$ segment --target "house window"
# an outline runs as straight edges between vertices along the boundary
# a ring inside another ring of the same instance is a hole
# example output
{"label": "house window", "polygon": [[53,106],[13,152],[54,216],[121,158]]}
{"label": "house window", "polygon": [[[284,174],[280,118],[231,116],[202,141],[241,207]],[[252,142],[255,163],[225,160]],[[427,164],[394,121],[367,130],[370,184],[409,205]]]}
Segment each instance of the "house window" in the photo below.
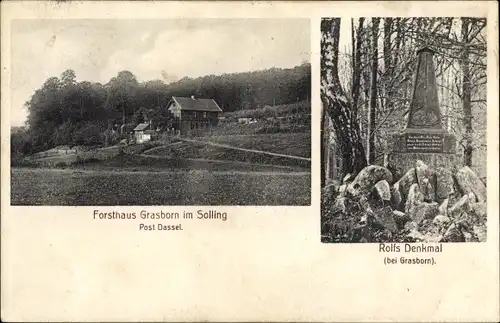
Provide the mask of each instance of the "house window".
{"label": "house window", "polygon": [[203,112],[203,118],[207,118],[207,112]]}
{"label": "house window", "polygon": [[197,113],[195,110],[194,115],[194,119],[198,118],[197,117]]}

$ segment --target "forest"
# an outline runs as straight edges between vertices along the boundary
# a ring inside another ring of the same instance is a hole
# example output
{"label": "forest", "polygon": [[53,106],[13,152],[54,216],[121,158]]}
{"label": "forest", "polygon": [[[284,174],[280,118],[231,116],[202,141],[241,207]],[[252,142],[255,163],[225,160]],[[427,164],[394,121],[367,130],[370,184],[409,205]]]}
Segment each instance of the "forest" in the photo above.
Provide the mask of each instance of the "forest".
{"label": "forest", "polygon": [[84,81],[78,82],[76,73],[70,69],[65,71],[58,77],[51,77],[39,88],[24,105],[29,113],[25,126],[11,129],[11,156],[31,154],[60,145],[97,145],[102,144],[105,132],[122,124],[134,124],[146,120],[155,120],[158,127],[165,126],[171,117],[165,108],[172,96],[192,96],[215,99],[224,112],[232,112],[242,110],[261,109],[267,106],[276,106],[309,99],[311,94],[311,68],[309,62],[289,69],[274,68],[258,71],[207,76],[196,78],[185,77],[175,82],[167,84],[161,80],[138,81],[136,76],[130,71],[121,71],[106,84]]}
{"label": "forest", "polygon": [[[386,149],[388,133],[401,129],[406,125],[406,118],[410,103],[418,49],[428,47],[435,51],[434,60],[443,127],[456,136],[463,165],[485,168],[486,134],[486,86],[487,72],[486,19],[465,17],[427,18],[361,18],[343,21],[337,18],[322,19],[321,26],[321,99],[323,107],[322,130],[324,135],[330,131],[337,139],[339,153],[342,164],[341,174],[357,173],[367,165],[380,163]],[[341,28],[350,28],[348,44],[342,48],[340,42]],[[334,126],[327,130],[328,118]],[[323,185],[326,178],[322,177]]]}

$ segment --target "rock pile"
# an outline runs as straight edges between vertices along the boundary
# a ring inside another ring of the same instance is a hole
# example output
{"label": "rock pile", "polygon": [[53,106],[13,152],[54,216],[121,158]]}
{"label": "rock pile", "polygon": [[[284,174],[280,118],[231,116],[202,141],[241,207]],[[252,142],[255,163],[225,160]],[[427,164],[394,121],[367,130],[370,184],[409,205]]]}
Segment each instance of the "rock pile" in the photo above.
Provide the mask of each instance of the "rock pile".
{"label": "rock pile", "polygon": [[487,194],[485,185],[469,167],[464,167],[456,172],[443,168],[433,168],[418,160],[410,170],[395,182],[390,171],[385,167],[373,165],[367,166],[355,176],[349,174],[341,181],[323,188],[322,209],[322,241],[327,242],[481,242],[486,241],[487,206],[486,201]]}

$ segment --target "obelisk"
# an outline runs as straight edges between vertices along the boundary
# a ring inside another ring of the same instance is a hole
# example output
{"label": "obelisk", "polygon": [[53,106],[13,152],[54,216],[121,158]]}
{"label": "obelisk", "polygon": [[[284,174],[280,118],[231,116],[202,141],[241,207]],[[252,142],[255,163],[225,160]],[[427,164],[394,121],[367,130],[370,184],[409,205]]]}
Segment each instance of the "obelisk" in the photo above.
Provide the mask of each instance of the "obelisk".
{"label": "obelisk", "polygon": [[415,160],[421,160],[430,166],[438,167],[450,167],[457,163],[455,136],[447,132],[442,126],[435,72],[433,59],[434,51],[427,46],[417,51],[417,64],[413,84],[412,95],[408,114],[408,118],[406,127],[403,131],[392,136],[391,150],[388,155],[388,163],[391,168],[395,169],[397,173],[402,174],[415,165]]}

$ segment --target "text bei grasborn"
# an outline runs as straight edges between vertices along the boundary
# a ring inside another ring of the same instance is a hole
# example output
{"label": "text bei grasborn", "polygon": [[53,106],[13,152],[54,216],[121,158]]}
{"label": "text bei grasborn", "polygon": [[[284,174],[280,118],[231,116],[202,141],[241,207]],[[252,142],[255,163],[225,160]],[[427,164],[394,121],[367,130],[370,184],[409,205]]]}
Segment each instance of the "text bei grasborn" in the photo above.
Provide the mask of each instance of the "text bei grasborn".
{"label": "text bei grasborn", "polygon": [[[424,244],[425,243],[419,244],[405,243],[402,249],[400,244],[394,243],[387,244],[383,243],[380,243],[378,248],[379,252],[389,253],[393,252],[400,253],[398,252],[413,253],[443,253],[443,245],[441,244],[436,245]],[[397,257],[392,256],[390,257],[384,257],[384,265],[399,264],[427,265],[435,265],[436,261],[434,257],[426,255],[421,256]]]}

